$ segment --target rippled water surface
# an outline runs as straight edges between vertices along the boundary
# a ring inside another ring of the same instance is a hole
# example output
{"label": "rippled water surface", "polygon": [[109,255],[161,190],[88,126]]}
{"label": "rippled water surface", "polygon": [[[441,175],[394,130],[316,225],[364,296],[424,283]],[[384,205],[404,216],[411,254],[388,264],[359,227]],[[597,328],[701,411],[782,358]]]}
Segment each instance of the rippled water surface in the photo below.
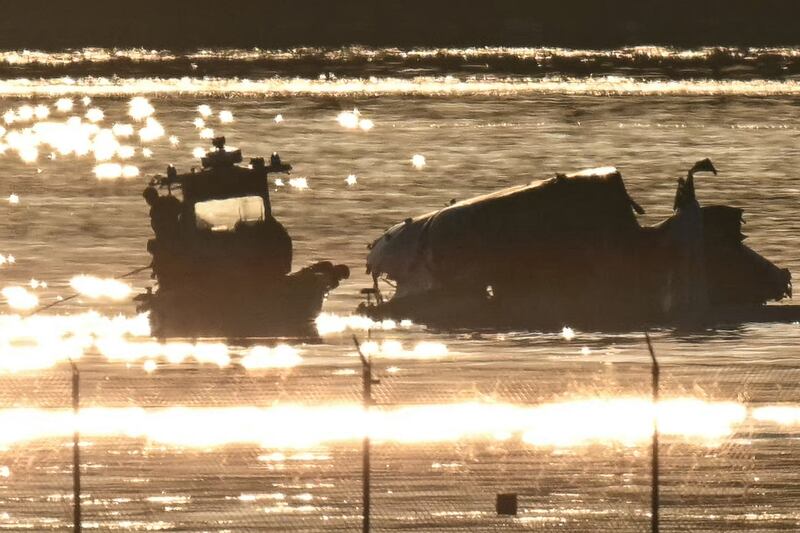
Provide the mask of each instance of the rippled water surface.
{"label": "rippled water surface", "polygon": [[[373,438],[373,530],[494,530],[643,531],[649,527],[649,439],[655,412],[662,434],[662,526],[665,531],[796,531],[800,526],[796,441],[800,433],[798,324],[749,324],[705,332],[653,331],[661,366],[663,401],[655,411],[649,401],[649,360],[642,332],[528,331],[433,331],[412,323],[370,324],[350,317],[370,280],[363,270],[367,244],[393,223],[458,199],[580,168],[613,165],[621,170],[631,195],[648,211],[642,221],[652,224],[670,215],[676,180],[696,160],[710,156],[720,175],[697,177],[699,201],[744,207],[749,245],[780,265],[800,273],[797,92],[795,49],[679,51],[644,49],[601,52],[515,49],[410,51],[353,49],[342,51],[208,51],[189,54],[137,51],[66,51],[61,54],[3,53],[0,57],[0,134],[0,278],[2,287],[25,287],[24,295],[4,292],[0,334],[0,527],[6,530],[65,531],[71,528],[72,431],[81,429],[84,526],[101,530],[234,531],[359,530],[361,507],[361,439],[367,431]],[[151,231],[141,192],[148,178],[173,163],[182,171],[199,164],[192,152],[208,146],[210,135],[223,135],[248,158],[278,152],[295,170],[270,185],[274,211],[294,238],[295,269],[322,258],[349,264],[353,273],[325,302],[318,342],[292,339],[151,339],[130,298],[152,284],[147,271],[125,278],[131,290],[100,282],[149,263],[145,245]],[[378,404],[366,415],[360,407],[361,371],[351,334],[368,343],[380,382],[373,387]],[[495,515],[495,495],[518,492],[520,513],[514,519]],[[20,308],[34,295],[42,306],[75,293],[83,293],[29,319]],[[72,417],[70,357],[79,367],[82,411]]]}

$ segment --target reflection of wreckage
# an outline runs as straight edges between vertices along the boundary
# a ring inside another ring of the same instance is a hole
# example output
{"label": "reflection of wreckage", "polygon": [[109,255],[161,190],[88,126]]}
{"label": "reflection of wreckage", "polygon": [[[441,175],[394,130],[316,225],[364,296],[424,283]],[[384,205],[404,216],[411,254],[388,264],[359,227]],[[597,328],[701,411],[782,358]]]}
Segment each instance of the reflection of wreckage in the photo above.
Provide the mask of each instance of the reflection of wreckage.
{"label": "reflection of wreckage", "polygon": [[[291,274],[292,242],[285,228],[272,216],[267,177],[268,173],[289,171],[292,166],[282,163],[275,153],[268,167],[262,158],[251,159],[249,168],[236,164],[242,161],[241,151],[225,151],[224,138],[214,139],[216,149],[203,158],[201,171],[179,174],[170,165],[166,177],[156,176],[143,194],[150,207],[151,224],[156,237],[148,242],[148,251],[153,255],[152,270],[158,284],[158,290],[139,296],[140,310],[149,311],[153,334],[161,336],[232,335],[268,335],[302,333],[319,313],[325,295],[350,274],[347,267],[322,261]],[[172,194],[175,189],[181,189],[182,201]]]}
{"label": "reflection of wreckage", "polygon": [[[694,323],[785,318],[793,306],[764,306],[765,302],[791,296],[790,272],[778,267],[742,243],[742,209],[726,206],[699,206],[694,194],[694,172],[715,170],[708,159],[697,163],[686,179],[680,179],[673,216],[652,227],[640,227],[634,212],[644,213],[626,191],[621,175],[613,168],[596,169],[510,188],[464,201],[393,226],[371,245],[366,265],[375,285],[362,291],[368,299],[359,309],[375,318],[409,318],[425,323],[449,326],[510,326],[559,327],[564,324],[592,327],[625,327],[650,323]],[[395,288],[393,297],[385,300],[378,285],[383,279]]]}

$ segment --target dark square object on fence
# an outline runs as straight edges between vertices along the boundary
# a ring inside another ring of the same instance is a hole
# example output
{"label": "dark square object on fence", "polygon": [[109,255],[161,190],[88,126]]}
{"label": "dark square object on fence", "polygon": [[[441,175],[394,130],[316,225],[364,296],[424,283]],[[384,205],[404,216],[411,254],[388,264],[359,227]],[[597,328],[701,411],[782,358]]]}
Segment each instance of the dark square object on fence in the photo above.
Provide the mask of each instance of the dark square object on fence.
{"label": "dark square object on fence", "polygon": [[515,516],[517,513],[518,505],[517,494],[513,493],[502,493],[497,495],[496,506],[497,515],[506,515]]}

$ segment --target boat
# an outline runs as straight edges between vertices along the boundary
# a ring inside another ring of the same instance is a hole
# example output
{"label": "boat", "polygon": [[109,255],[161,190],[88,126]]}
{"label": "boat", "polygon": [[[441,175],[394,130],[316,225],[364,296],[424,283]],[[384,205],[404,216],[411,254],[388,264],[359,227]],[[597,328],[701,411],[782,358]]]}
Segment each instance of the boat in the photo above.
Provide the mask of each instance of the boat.
{"label": "boat", "polygon": [[264,158],[254,158],[244,167],[241,151],[226,148],[224,136],[212,140],[214,148],[201,158],[201,169],[179,174],[173,165],[168,166],[166,174],[154,176],[142,194],[150,207],[151,226],[155,235],[146,245],[152,257],[152,276],[156,281],[156,287],[137,297],[139,312],[148,312],[152,333],[158,337],[234,336],[239,337],[293,335],[304,335],[312,331],[313,320],[319,313],[326,295],[350,275],[347,266],[320,261],[292,273],[292,240],[285,227],[273,216],[269,192],[268,175],[272,173],[287,173],[293,168],[274,153],[267,164]]}
{"label": "boat", "polygon": [[791,275],[744,244],[742,208],[722,205],[700,206],[694,191],[694,174],[716,170],[708,159],[696,163],[678,183],[673,216],[654,226],[641,226],[637,217],[645,212],[628,194],[621,173],[612,167],[585,170],[569,175],[562,174],[468,199],[396,224],[371,243],[365,266],[374,283],[361,291],[365,298],[357,311],[375,319],[408,319],[433,326],[461,328],[561,328],[565,325],[596,329],[625,329],[661,325],[705,325],[730,321],[769,320],[796,320],[800,313],[796,306],[765,304],[791,297]]}

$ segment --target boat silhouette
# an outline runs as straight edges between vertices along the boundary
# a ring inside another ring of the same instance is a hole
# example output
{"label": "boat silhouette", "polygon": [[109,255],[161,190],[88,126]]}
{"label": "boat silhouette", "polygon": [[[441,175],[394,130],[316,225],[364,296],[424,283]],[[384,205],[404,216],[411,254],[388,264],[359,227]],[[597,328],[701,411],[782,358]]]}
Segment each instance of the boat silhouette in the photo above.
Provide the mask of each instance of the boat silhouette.
{"label": "boat silhouette", "polygon": [[138,296],[138,310],[149,312],[152,333],[157,337],[306,335],[312,333],[312,321],[319,314],[324,297],[349,275],[347,266],[321,261],[292,273],[292,241],[286,229],[272,214],[267,174],[291,171],[291,165],[282,162],[277,154],[272,155],[268,165],[263,158],[251,158],[248,166],[243,166],[241,150],[226,150],[224,136],[213,140],[214,149],[201,158],[202,169],[179,174],[173,166],[168,167],[166,176],[155,176],[142,195],[150,206],[151,225],[156,236],[148,241],[147,248],[152,256],[152,273],[157,282],[156,290]]}

